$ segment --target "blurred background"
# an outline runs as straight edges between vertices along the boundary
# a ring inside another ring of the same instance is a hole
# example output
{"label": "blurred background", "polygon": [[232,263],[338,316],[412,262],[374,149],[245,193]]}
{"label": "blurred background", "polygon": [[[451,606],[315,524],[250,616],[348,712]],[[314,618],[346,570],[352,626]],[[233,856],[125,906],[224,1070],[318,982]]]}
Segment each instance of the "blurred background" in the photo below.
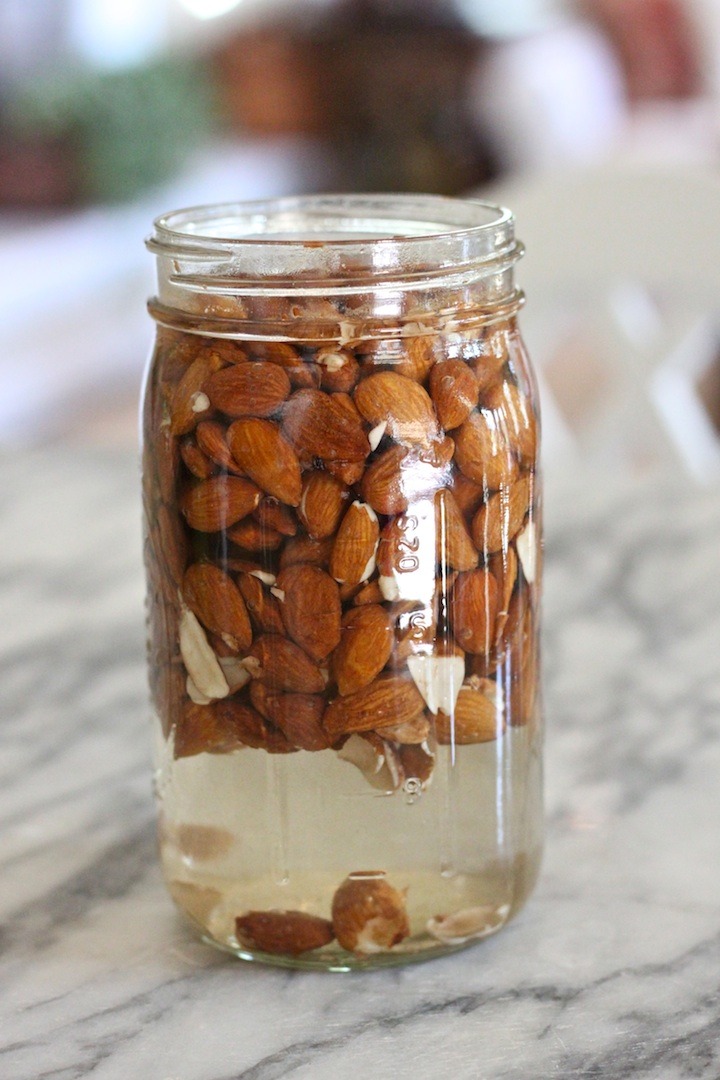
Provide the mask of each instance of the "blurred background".
{"label": "blurred background", "polygon": [[577,460],[639,472],[662,468],[707,482],[720,474],[720,2],[708,0],[0,0],[0,371],[0,445],[10,449],[49,443],[136,447],[137,394],[152,331],[144,304],[153,287],[153,262],[142,246],[152,218],[164,210],[197,203],[316,191],[417,191],[486,197],[512,206],[529,253],[518,272],[530,300],[522,317],[526,336],[541,373],[548,469],[567,467]]}

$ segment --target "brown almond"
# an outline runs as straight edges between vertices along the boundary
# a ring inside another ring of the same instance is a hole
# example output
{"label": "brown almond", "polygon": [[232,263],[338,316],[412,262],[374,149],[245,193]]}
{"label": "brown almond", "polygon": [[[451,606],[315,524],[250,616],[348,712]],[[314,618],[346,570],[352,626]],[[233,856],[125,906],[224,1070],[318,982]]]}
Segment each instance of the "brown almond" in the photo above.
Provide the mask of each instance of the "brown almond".
{"label": "brown almond", "polygon": [[513,445],[508,439],[506,431],[498,423],[495,414],[486,410],[472,412],[467,420],[454,432],[455,446],[455,462],[468,479],[492,491],[497,490],[503,485],[513,482],[518,474],[518,464],[513,452]]}
{"label": "brown almond", "polygon": [[201,450],[193,436],[189,435],[182,439],[180,443],[180,455],[187,469],[198,479],[207,479],[215,473],[216,469],[215,463]]}
{"label": "brown almond", "polygon": [[280,612],[287,634],[315,661],[324,660],[340,641],[341,606],[338,585],[325,571],[316,566],[301,563],[284,568],[277,577],[276,589],[280,600]]}
{"label": "brown almond", "polygon": [[459,574],[453,587],[450,607],[454,634],[457,644],[466,652],[488,654],[494,641],[498,606],[498,588],[496,580],[492,574],[482,568]]}
{"label": "brown almond", "polygon": [[375,567],[375,557],[379,536],[379,523],[374,510],[368,504],[355,500],[348,509],[342,521],[335,538],[330,559],[330,574],[339,582],[345,584],[358,584],[370,577]]}
{"label": "brown almond", "polygon": [[372,682],[385,666],[390,657],[393,645],[393,632],[391,619],[387,611],[378,604],[367,604],[349,610],[343,618],[342,623],[341,639],[332,656],[333,672],[340,695],[345,696],[353,693]]}
{"label": "brown almond", "polygon": [[273,496],[288,505],[298,506],[302,492],[302,485],[300,465],[292,447],[285,441],[276,425],[268,420],[260,418],[248,418],[235,421],[228,430],[228,442],[233,458],[248,476],[258,484],[266,494]]}
{"label": "brown almond", "polygon": [[329,560],[334,540],[330,537],[316,539],[302,535],[297,535],[289,540],[284,546],[280,555],[280,568],[283,569],[288,566],[300,563],[307,563],[320,566],[326,566]]}
{"label": "brown almond", "polygon": [[196,562],[186,570],[183,581],[183,595],[187,605],[205,627],[222,638],[235,651],[247,649],[252,642],[252,628],[244,600],[233,580],[218,567],[210,563]]}
{"label": "brown almond", "polygon": [[268,417],[277,412],[291,392],[290,380],[284,369],[277,364],[261,361],[255,361],[230,366],[211,375],[204,384],[204,390],[213,406],[230,417]]}
{"label": "brown almond", "polygon": [[347,349],[330,346],[326,346],[319,349],[315,355],[315,363],[320,367],[321,373],[320,385],[323,390],[330,392],[342,392],[346,393],[352,390],[358,379],[360,372],[360,367],[352,352]]}
{"label": "brown almond", "polygon": [[223,424],[215,420],[206,420],[199,423],[195,431],[195,437],[199,447],[214,463],[231,472],[239,472],[238,467],[233,458],[226,440],[226,430]]}
{"label": "brown almond", "polygon": [[309,536],[316,539],[332,536],[336,531],[346,506],[349,493],[347,486],[324,470],[312,470],[303,476],[303,491],[298,511],[298,515]]}
{"label": "brown almond", "polygon": [[364,471],[364,461],[349,462],[333,461],[326,461],[325,466],[330,474],[345,485],[350,487],[358,483],[362,478]]}
{"label": "brown almond", "polygon": [[216,532],[229,527],[250,514],[259,503],[262,493],[256,485],[246,478],[223,475],[219,475],[201,482],[186,491],[180,499],[180,508],[190,527],[202,532]]}
{"label": "brown almond", "polygon": [[280,729],[291,744],[298,749],[314,752],[329,748],[331,742],[321,723],[326,703],[322,696],[302,693],[289,693],[275,694],[269,693],[264,700],[264,706],[271,721]]}
{"label": "brown almond", "polygon": [[246,948],[260,951],[273,955],[287,955],[296,956],[322,947],[330,943],[334,937],[332,925],[328,920],[299,911],[271,910],[267,911],[251,911],[235,919],[235,932],[239,943]]}
{"label": "brown almond", "polygon": [[216,351],[203,349],[186,370],[172,396],[170,431],[173,436],[188,434],[211,408],[210,400],[204,390],[204,386],[209,377],[223,367],[223,360]]}
{"label": "brown almond", "polygon": [[514,547],[510,546],[504,551],[500,551],[489,558],[487,566],[497,580],[499,589],[499,605],[495,636],[496,643],[501,640],[508,617],[511,599],[517,579],[518,569],[518,560]]}
{"label": "brown almond", "polygon": [[459,571],[467,571],[478,565],[478,552],[473,543],[461,512],[451,491],[443,488],[435,494],[435,527],[437,560],[443,566],[448,566]]}
{"label": "brown almond", "polygon": [[390,885],[381,872],[352,873],[336,890],[332,903],[332,922],[334,934],[342,947],[359,955],[372,954],[390,949],[409,935],[410,929],[404,894]]}
{"label": "brown almond", "polygon": [[294,536],[297,532],[297,520],[294,510],[271,496],[264,496],[252,516],[263,526],[276,531],[284,536]]}
{"label": "brown almond", "polygon": [[505,380],[495,384],[483,394],[482,401],[483,407],[491,410],[498,420],[498,426],[504,430],[507,441],[515,450],[522,464],[530,467],[534,464],[537,453],[537,420],[530,401],[515,384]]}
{"label": "brown almond", "polygon": [[519,531],[530,506],[531,490],[531,480],[526,474],[509,487],[505,487],[491,496],[478,510],[473,518],[471,532],[476,547],[487,556],[506,548]]}
{"label": "brown almond", "polygon": [[370,604],[381,604],[384,599],[377,578],[361,586],[352,598],[354,606],[358,606]]}
{"label": "brown almond", "polygon": [[431,399],[420,384],[397,373],[388,371],[372,375],[360,382],[354,392],[354,401],[361,414],[370,424],[372,428],[381,423],[387,423],[387,433],[398,442],[425,446],[440,437],[438,424]]}
{"label": "brown almond", "polygon": [[469,683],[462,686],[458,695],[452,718],[439,711],[434,718],[435,736],[439,744],[446,745],[451,744],[464,745],[492,741],[502,734],[505,724],[502,710],[497,703],[499,687],[491,680],[473,677]]}
{"label": "brown almond", "polygon": [[278,601],[255,575],[251,573],[240,573],[238,580],[238,586],[245,601],[246,606],[252,625],[258,633],[267,633],[284,634],[284,627],[280,613]]}
{"label": "brown almond", "polygon": [[[202,706],[187,702],[175,733],[174,752],[176,757],[194,756],[199,753],[227,753],[245,746],[266,749],[273,743],[277,750],[281,745],[277,735],[273,737],[262,717],[249,705],[229,699]],[[281,736],[282,741],[286,742],[285,737]]]}
{"label": "brown almond", "polygon": [[258,661],[260,666],[253,674],[273,690],[314,694],[321,693],[325,687],[325,680],[319,668],[298,645],[279,635],[265,634],[255,641],[249,654]]}
{"label": "brown almond", "polygon": [[430,392],[440,424],[446,430],[451,430],[463,424],[478,403],[479,385],[475,375],[466,363],[457,359],[449,359],[435,364],[430,373]]}
{"label": "brown almond", "polygon": [[282,543],[284,538],[280,532],[262,525],[252,517],[247,517],[227,530],[227,537],[235,544],[249,552],[258,553],[276,551]]}
{"label": "brown almond", "polygon": [[477,484],[469,479],[457,469],[452,478],[450,486],[459,509],[465,515],[473,515],[484,499],[484,491],[482,485]]}
{"label": "brown almond", "polygon": [[409,722],[424,711],[424,701],[413,682],[399,675],[387,674],[380,676],[368,685],[350,695],[338,697],[328,705],[323,720],[324,727],[333,740],[344,734],[374,730],[381,734],[384,727]]}
{"label": "brown almond", "polygon": [[361,491],[364,499],[370,504],[377,513],[388,515],[398,514],[406,509],[410,496],[406,492],[406,485],[412,481],[412,466],[415,462],[410,458],[410,468],[405,464],[410,454],[409,448],[396,444],[378,456],[367,468],[362,479]]}
{"label": "brown almond", "polygon": [[294,393],[285,404],[283,411],[282,427],[283,435],[295,449],[328,461],[354,462],[363,461],[370,451],[369,442],[360,422],[331,396],[318,390],[304,389]]}

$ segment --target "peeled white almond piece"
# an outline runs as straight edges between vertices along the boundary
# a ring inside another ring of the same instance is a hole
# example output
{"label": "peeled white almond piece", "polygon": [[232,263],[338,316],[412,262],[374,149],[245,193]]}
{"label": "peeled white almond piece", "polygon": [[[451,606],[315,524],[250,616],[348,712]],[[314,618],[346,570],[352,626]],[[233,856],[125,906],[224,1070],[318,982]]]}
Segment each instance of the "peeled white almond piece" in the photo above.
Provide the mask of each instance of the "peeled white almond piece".
{"label": "peeled white almond piece", "polygon": [[440,710],[448,716],[453,714],[456,702],[465,677],[465,661],[463,656],[451,656],[445,657],[417,655],[409,657],[407,662],[409,671],[420,693],[431,712],[436,713]]}

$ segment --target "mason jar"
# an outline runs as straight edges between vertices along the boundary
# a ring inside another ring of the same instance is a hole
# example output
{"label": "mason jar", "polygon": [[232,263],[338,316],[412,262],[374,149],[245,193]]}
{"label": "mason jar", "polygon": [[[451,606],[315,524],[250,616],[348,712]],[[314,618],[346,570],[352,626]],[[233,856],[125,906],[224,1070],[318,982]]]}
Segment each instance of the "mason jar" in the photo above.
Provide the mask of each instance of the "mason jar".
{"label": "mason jar", "polygon": [[157,296],[149,302],[158,335],[145,384],[143,478],[150,680],[157,738],[156,782],[162,867],[173,900],[205,940],[241,958],[297,967],[344,970],[414,962],[463,948],[500,929],[523,905],[537,877],[543,834],[538,636],[541,553],[538,413],[534,381],[516,322],[522,299],[512,273],[521,252],[510,211],[476,201],[396,195],[289,198],[182,210],[159,217],[147,245],[157,258]]}

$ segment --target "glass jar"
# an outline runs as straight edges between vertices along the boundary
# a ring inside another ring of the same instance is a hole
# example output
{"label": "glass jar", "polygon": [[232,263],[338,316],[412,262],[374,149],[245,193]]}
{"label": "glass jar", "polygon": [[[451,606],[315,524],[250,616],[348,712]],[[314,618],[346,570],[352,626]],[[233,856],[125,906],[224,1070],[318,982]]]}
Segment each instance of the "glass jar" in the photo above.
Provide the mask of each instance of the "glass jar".
{"label": "glass jar", "polygon": [[409,196],[318,197],[195,208],[160,217],[148,245],[157,258],[158,293],[148,306],[159,327],[144,396],[144,479],[150,675],[158,738],[157,786],[162,864],[171,896],[204,939],[245,959],[333,971],[389,965],[446,954],[495,932],[520,908],[535,882],[541,853],[541,724],[538,679],[540,540],[537,409],[533,379],[515,320],[523,297],[514,286],[513,265],[521,253],[510,212],[480,202]]}

